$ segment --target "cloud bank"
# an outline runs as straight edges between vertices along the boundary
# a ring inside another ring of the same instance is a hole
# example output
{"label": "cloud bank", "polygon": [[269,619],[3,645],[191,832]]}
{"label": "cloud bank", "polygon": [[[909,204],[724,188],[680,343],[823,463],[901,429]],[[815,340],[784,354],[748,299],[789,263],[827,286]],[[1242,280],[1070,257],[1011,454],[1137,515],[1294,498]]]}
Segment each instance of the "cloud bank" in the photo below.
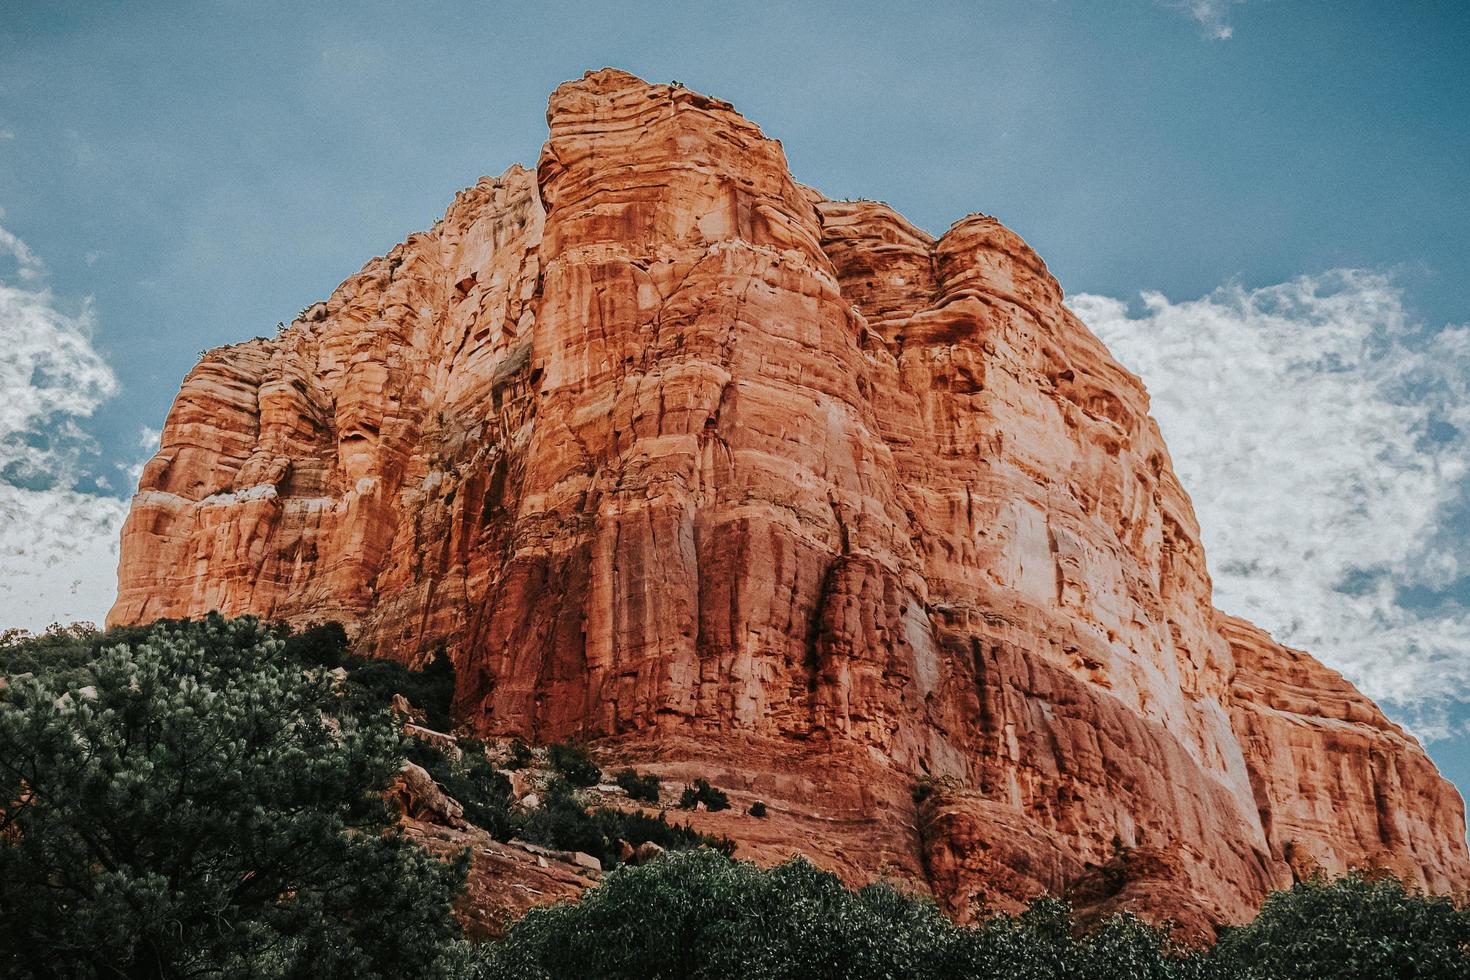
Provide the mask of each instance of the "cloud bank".
{"label": "cloud bank", "polygon": [[1465,604],[1470,567],[1459,554],[1470,497],[1465,484],[1470,453],[1470,327],[1429,331],[1412,320],[1391,277],[1363,270],[1339,270],[1258,289],[1230,285],[1200,299],[1175,302],[1156,292],[1143,293],[1140,316],[1118,299],[1079,293],[1069,305],[1149,387],[1153,410],[1200,519],[1218,607],[1258,622],[1282,642],[1308,649],[1390,707],[1426,738],[1447,735],[1448,708],[1470,698],[1470,609]]}
{"label": "cloud bank", "polygon": [[39,284],[46,272],[42,263],[18,237],[0,227],[0,361],[0,490],[0,628],[40,629],[53,622],[102,619],[115,594],[118,534],[128,506],[122,500],[76,491],[82,456],[91,443],[77,424],[117,391],[116,375],[91,343],[96,320],[89,303],[70,314],[50,291]]}

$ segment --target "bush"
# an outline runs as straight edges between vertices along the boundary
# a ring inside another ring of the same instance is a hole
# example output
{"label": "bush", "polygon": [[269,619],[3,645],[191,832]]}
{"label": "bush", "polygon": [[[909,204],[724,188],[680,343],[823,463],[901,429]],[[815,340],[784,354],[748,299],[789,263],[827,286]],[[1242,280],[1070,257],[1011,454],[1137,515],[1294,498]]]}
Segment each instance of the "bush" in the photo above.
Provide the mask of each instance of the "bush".
{"label": "bush", "polygon": [[642,811],[627,812],[603,807],[590,812],[576,799],[572,787],[562,779],[549,784],[542,804],[528,815],[519,835],[529,842],[563,850],[580,851],[599,858],[605,868],[612,868],[620,862],[618,841],[624,841],[633,846],[650,841],[668,850],[681,850],[706,847],[727,855],[733,854],[736,844],[727,838],[706,836],[687,825],[671,825],[661,812],[655,818]]}
{"label": "bush", "polygon": [[761,801],[755,801],[748,810],[750,816],[764,819],[767,815],[767,807],[765,803]]}
{"label": "bush", "polygon": [[407,753],[409,760],[423,767],[446,792],[463,806],[465,819],[502,841],[510,840],[519,831],[521,822],[512,809],[513,795],[510,781],[486,760],[482,745],[479,752],[468,751],[466,743],[460,743],[465,756],[460,760],[453,760],[436,745],[419,739],[409,739]]}
{"label": "bush", "polygon": [[947,953],[957,930],[930,904],[900,897],[883,887],[852,893],[836,878],[799,859],[769,871],[705,850],[671,854],[649,865],[615,870],[579,901],[531,911],[510,929],[503,940],[485,947],[484,977],[558,978],[584,976],[616,980],[624,978],[917,977],[957,977]]}
{"label": "bush", "polygon": [[728,857],[733,855],[736,848],[735,842],[726,836],[716,837],[700,833],[688,824],[670,824],[662,811],[653,817],[641,810],[631,812],[601,807],[593,814],[610,843],[622,840],[635,847],[646,842],[652,842],[670,851],[706,848],[723,854]]}
{"label": "bush", "polygon": [[1204,980],[1204,965],[1200,957],[1172,943],[1167,932],[1126,914],[1111,917],[1090,933],[1079,937],[1068,903],[1054,898],[1034,900],[1019,916],[996,916],[977,928],[962,931],[956,957],[964,963],[968,975],[983,977],[1020,977],[1050,980]]}
{"label": "bush", "polygon": [[523,740],[516,738],[510,744],[508,752],[508,758],[503,768],[514,771],[521,770],[530,765],[534,758],[534,752]]}
{"label": "bush", "polygon": [[[288,656],[277,633],[249,619],[228,621],[214,615],[198,623],[164,623],[148,628],[41,640],[55,672],[35,662],[34,679],[11,683],[0,699],[0,974],[9,977],[190,976],[437,977],[459,951],[450,905],[463,884],[465,864],[445,865],[400,835],[383,792],[397,771],[404,747],[387,711],[340,714],[339,694]],[[24,641],[4,653],[5,670],[38,652]]]}
{"label": "bush", "polygon": [[452,664],[444,652],[439,652],[422,671],[411,671],[401,663],[382,659],[345,656],[340,664],[348,670],[348,690],[356,703],[373,708],[390,703],[394,694],[400,694],[413,705],[424,710],[427,727],[442,732],[448,732],[453,726],[450,710],[455,690],[455,676]]}
{"label": "bush", "polygon": [[609,852],[610,843],[599,824],[576,798],[572,787],[565,779],[557,779],[548,785],[539,806],[529,812],[520,831],[520,837],[529,842],[563,850],[584,852],[602,858]]}
{"label": "bush", "polygon": [[692,786],[686,786],[681,796],[679,807],[686,810],[693,809],[702,803],[708,811],[715,812],[730,808],[728,796],[722,791],[714,787],[704,778],[696,778]]}
{"label": "bush", "polygon": [[1171,946],[1166,934],[1127,916],[1112,919],[1091,935],[1078,940],[1065,902],[1040,900],[1019,917],[1000,916],[980,927],[956,927],[930,902],[879,884],[852,892],[834,875],[819,870],[800,858],[766,871],[705,849],[672,855],[641,867],[616,869],[578,901],[530,911],[500,941],[481,948],[483,977],[553,978],[591,976],[609,980],[640,978],[865,978],[1067,980],[1204,980],[1202,959]]}
{"label": "bush", "polygon": [[268,628],[281,640],[286,656],[308,667],[341,668],[347,670],[347,692],[352,706],[372,711],[389,704],[395,694],[400,694],[413,705],[424,710],[427,727],[443,732],[449,732],[454,725],[450,713],[455,691],[455,675],[452,663],[441,648],[422,670],[412,670],[395,661],[349,654],[346,630],[337,622],[328,622],[309,626],[296,633],[283,624]]}
{"label": "bush", "polygon": [[310,625],[297,633],[283,627],[285,651],[287,655],[309,666],[322,666],[330,669],[342,666],[347,655],[348,639],[344,627],[335,621]]}
{"label": "bush", "polygon": [[589,787],[597,784],[601,778],[601,771],[592,760],[586,748],[571,742],[563,741],[551,745],[548,749],[548,760],[550,767],[573,785],[580,787]]}
{"label": "bush", "polygon": [[661,788],[659,779],[653,774],[640,775],[631,768],[626,768],[616,773],[615,780],[617,785],[625,790],[630,799],[655,803],[660,799]]}
{"label": "bush", "polygon": [[1296,980],[1421,978],[1431,980],[1470,977],[1470,911],[1447,899],[1413,894],[1398,879],[1352,874],[1335,880],[1318,877],[1269,896],[1253,923],[1226,932],[1210,957],[1220,975],[1251,980],[1284,977]]}

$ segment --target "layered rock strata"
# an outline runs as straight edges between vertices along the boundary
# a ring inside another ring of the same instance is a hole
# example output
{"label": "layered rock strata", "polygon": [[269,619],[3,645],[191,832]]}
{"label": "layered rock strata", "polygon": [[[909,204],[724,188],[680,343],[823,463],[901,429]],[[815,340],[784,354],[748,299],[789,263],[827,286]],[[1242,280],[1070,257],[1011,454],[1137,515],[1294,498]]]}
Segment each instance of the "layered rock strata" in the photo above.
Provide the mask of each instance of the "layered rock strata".
{"label": "layered rock strata", "polygon": [[773,805],[752,852],[772,859],[794,847],[857,881],[885,875],[913,881],[961,920],[1044,891],[1074,894],[1088,907],[1174,917],[1201,931],[1248,916],[1264,894],[1309,869],[1383,864],[1436,891],[1470,882],[1462,803],[1416,744],[1335,673],[1214,609],[1197,524],[1137,381],[1063,305],[1061,289],[1031,248],[989,216],[969,215],[936,240],[881,203],[831,201],[791,180],[781,147],[722,101],[606,69],[560,87],[550,100],[548,139],[535,174],[516,168],[459,194],[440,223],[375,260],[278,336],[214,350],[186,377],[124,527],[116,624],[219,612],[348,624],[360,649],[414,663],[446,649],[460,677],[456,712],[472,730],[544,740],[579,735],[672,777],[705,773]]}

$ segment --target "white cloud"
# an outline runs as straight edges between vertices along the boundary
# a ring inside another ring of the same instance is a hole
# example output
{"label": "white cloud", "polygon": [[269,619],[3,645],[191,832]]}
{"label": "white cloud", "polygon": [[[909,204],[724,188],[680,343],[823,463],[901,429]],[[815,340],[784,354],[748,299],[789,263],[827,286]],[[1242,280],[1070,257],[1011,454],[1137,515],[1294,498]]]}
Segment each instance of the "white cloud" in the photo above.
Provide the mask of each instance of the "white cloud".
{"label": "white cloud", "polygon": [[0,475],[29,481],[39,477],[50,483],[69,483],[74,479],[77,450],[85,441],[74,421],[92,414],[99,404],[117,391],[117,378],[90,341],[96,323],[89,303],[73,316],[62,310],[49,290],[13,287],[0,278],[0,388],[6,395],[0,402],[0,449],[4,455]]}
{"label": "white cloud", "polygon": [[15,627],[38,631],[55,622],[88,621],[101,624],[116,594],[119,536],[128,507],[124,500],[60,489],[33,491],[0,483],[0,630]]}
{"label": "white cloud", "polygon": [[1230,24],[1228,16],[1231,7],[1246,2],[1246,0],[1157,0],[1164,6],[1187,14],[1199,24],[1209,38],[1216,40],[1229,40],[1233,35],[1233,28]]}
{"label": "white cloud", "polygon": [[117,378],[91,342],[96,320],[89,303],[70,313],[50,291],[34,282],[45,275],[44,265],[19,238],[0,227],[0,259],[10,258],[21,286],[7,281],[0,266],[0,405],[0,626],[43,627],[51,622],[102,618],[115,593],[117,537],[127,504],[114,498],[77,492],[72,488],[80,474],[80,455],[90,442],[77,424],[117,391]]}
{"label": "white cloud", "polygon": [[[24,242],[5,228],[0,227],[0,256],[8,255],[16,262],[18,276],[24,280],[33,280],[40,277],[44,272],[44,266]],[[4,211],[0,211],[2,217]]]}
{"label": "white cloud", "polygon": [[1431,605],[1404,602],[1403,589],[1439,590],[1470,572],[1449,523],[1453,510],[1467,506],[1467,466],[1470,462],[1470,327],[1425,331],[1407,316],[1400,291],[1386,275],[1356,270],[1338,270],[1260,289],[1227,286],[1204,298],[1176,303],[1157,293],[1143,293],[1143,314],[1134,318],[1117,299],[1084,294],[1073,297],[1069,305],[1145,383],[1181,480],[1194,501],[1215,586],[1217,606],[1256,621],[1283,642],[1307,649],[1357,682],[1368,695],[1395,704],[1423,736],[1442,735],[1445,705],[1470,699],[1470,609],[1452,597]]}
{"label": "white cloud", "polygon": [[145,425],[140,427],[137,448],[143,452],[131,465],[117,464],[118,468],[126,474],[127,482],[130,489],[138,486],[145,465],[148,459],[159,451],[162,434],[161,430]]}

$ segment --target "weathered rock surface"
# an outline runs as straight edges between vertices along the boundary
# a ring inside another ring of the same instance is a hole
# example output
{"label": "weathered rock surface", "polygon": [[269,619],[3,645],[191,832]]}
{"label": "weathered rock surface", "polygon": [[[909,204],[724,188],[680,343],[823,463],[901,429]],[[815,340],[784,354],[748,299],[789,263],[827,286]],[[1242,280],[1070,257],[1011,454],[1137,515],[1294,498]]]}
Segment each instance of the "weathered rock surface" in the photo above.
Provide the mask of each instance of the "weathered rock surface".
{"label": "weathered rock surface", "polygon": [[412,819],[462,828],[466,826],[463,817],[463,807],[459,802],[448,796],[428,772],[420,766],[412,762],[404,762],[396,778],[388,790],[388,798],[397,803],[403,813]]}
{"label": "weathered rock surface", "polygon": [[537,173],[515,168],[459,194],[440,223],[371,263],[278,336],[211,351],[186,379],[124,527],[116,623],[219,612],[347,623],[361,649],[415,663],[447,648],[461,678],[456,712],[477,731],[544,739],[586,734],[670,780],[702,775],[772,807],[769,820],[699,813],[695,824],[742,840],[745,853],[773,861],[796,849],[856,880],[887,874],[927,888],[960,919],[1048,890],[1208,928],[1246,917],[1264,894],[1309,866],[1387,865],[1440,892],[1470,883],[1462,802],[1415,744],[1336,674],[1214,609],[1195,517],[1152,419],[1143,387],[1063,305],[1061,289],[1027,245],[989,216],[969,215],[936,240],[881,203],[831,201],[792,182],[780,147],[721,101],[605,69],[556,90]]}

